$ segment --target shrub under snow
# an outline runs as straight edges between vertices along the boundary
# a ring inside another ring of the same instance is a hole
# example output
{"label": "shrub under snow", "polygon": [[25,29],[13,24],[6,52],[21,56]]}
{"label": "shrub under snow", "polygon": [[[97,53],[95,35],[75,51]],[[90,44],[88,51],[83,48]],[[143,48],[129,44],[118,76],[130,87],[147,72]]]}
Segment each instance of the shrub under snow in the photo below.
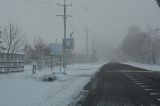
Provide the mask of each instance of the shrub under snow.
{"label": "shrub under snow", "polygon": [[52,81],[56,80],[57,77],[53,74],[45,74],[44,76],[43,74],[42,80],[45,81]]}

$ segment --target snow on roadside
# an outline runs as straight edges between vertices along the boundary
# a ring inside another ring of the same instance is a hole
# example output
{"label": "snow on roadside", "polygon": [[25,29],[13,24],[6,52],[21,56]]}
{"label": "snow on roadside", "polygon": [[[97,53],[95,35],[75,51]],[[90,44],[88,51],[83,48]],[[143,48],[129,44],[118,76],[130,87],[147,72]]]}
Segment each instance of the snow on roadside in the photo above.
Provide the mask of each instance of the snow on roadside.
{"label": "snow on roadside", "polygon": [[36,75],[32,75],[32,67],[30,66],[26,66],[25,68],[25,72],[20,73],[4,74],[0,74],[0,97],[1,103],[0,101],[0,106],[66,106],[71,102],[74,97],[76,97],[83,87],[89,80],[91,76],[92,75],[100,68],[102,64],[74,64],[76,65],[72,65],[68,66],[66,71],[67,73],[66,75],[62,74],[60,74],[59,69],[58,67],[54,68],[53,72],[55,72],[58,79],[52,82],[45,82],[41,81],[41,77],[45,74],[50,74],[51,72],[49,68],[46,68],[41,71],[36,71]]}
{"label": "snow on roadside", "polygon": [[141,68],[150,70],[155,71],[160,71],[160,66],[159,65],[151,64],[145,64],[133,62],[125,62],[125,64],[127,64]]}

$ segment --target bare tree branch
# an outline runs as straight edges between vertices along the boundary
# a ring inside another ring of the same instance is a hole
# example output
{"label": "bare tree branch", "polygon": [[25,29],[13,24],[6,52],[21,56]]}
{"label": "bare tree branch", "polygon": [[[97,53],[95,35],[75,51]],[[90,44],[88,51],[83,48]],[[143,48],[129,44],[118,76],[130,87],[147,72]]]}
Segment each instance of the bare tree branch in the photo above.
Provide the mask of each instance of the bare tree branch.
{"label": "bare tree branch", "polygon": [[22,42],[24,38],[24,37],[26,34],[22,32],[22,29],[15,24],[11,23],[9,25],[4,27],[2,31],[2,40],[4,41],[3,44],[6,48],[8,54],[9,53],[17,53],[17,51],[21,51],[19,50],[23,48],[21,47],[19,47],[23,45],[23,42]]}

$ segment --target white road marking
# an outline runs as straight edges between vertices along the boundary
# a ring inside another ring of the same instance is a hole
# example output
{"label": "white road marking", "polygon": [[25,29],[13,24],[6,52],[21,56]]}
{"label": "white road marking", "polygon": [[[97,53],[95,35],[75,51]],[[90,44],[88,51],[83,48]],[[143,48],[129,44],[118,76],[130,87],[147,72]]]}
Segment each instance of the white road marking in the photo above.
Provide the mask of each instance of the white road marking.
{"label": "white road marking", "polygon": [[145,88],[149,86],[141,85],[139,86],[143,88]]}
{"label": "white road marking", "polygon": [[139,82],[135,84],[139,85],[144,85],[146,83],[142,83]]}
{"label": "white road marking", "polygon": [[160,99],[158,99],[156,100],[160,102]]}
{"label": "white road marking", "polygon": [[153,89],[143,89],[146,91],[153,91]]}
{"label": "white road marking", "polygon": [[132,82],[136,83],[142,83],[140,81],[136,80]]}
{"label": "white road marking", "polygon": [[150,95],[160,95],[160,93],[150,93]]}

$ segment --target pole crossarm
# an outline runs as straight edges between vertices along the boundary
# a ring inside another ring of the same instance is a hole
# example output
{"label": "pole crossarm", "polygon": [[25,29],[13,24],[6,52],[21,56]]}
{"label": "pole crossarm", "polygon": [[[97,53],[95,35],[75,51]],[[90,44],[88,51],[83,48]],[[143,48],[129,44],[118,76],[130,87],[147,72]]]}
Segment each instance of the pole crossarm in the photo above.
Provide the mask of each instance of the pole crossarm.
{"label": "pole crossarm", "polygon": [[69,6],[72,6],[72,2],[71,4],[64,4],[66,3],[63,4],[57,3],[57,6],[64,6],[62,7],[67,6],[65,7]]}

